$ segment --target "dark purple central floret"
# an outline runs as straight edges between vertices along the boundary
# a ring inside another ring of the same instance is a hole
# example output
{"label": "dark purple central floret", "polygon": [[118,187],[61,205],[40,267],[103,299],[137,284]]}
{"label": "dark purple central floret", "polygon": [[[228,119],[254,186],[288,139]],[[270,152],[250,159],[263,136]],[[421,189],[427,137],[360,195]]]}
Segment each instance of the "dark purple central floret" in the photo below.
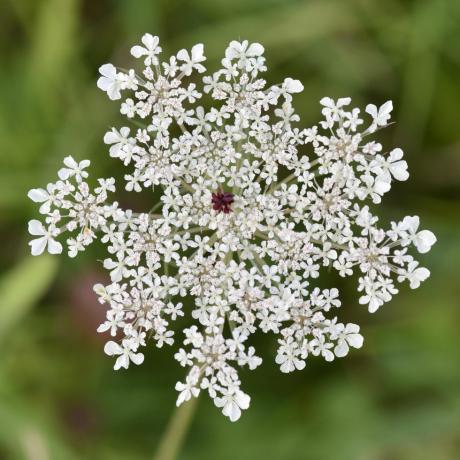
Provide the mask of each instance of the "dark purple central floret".
{"label": "dark purple central floret", "polygon": [[231,205],[234,201],[234,195],[230,192],[219,191],[212,194],[212,201],[213,209],[219,212],[230,213],[232,210]]}

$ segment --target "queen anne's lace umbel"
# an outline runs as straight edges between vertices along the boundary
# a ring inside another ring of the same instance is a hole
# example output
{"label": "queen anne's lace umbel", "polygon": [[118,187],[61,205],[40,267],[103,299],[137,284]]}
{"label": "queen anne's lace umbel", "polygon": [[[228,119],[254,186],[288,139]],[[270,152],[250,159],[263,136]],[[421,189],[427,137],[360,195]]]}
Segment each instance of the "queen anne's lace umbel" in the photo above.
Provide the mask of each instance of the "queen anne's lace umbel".
{"label": "queen anne's lace umbel", "polygon": [[[105,346],[105,353],[116,358],[115,369],[141,363],[145,357],[139,350],[151,340],[159,347],[173,344],[173,323],[185,313],[189,324],[179,336],[183,342],[174,357],[188,370],[184,381],[177,383],[178,405],[206,390],[222,412],[234,422],[249,405],[250,398],[240,389],[239,365],[255,369],[262,361],[248,339],[258,331],[275,334],[278,345],[275,361],[285,373],[303,369],[308,355],[321,356],[328,361],[347,355],[350,347],[361,348],[363,341],[358,324],[341,324],[334,313],[341,305],[337,288],[321,289],[314,284],[323,267],[335,269],[342,278],[358,274],[359,301],[373,313],[399,291],[395,284],[407,280],[414,289],[430,275],[409,253],[411,246],[425,254],[437,239],[430,230],[419,230],[419,218],[411,215],[383,230],[369,207],[380,202],[393,180],[406,181],[408,173],[401,148],[386,152],[370,135],[389,123],[392,103],[366,106],[369,121],[366,125],[358,108],[349,109],[351,98],[321,99],[323,121],[308,130],[298,127],[299,118],[292,105],[293,94],[303,91],[301,82],[287,77],[281,84],[268,87],[259,74],[266,70],[262,44],[232,41],[226,50],[221,69],[202,78],[202,88],[190,80],[192,74],[205,72],[202,43],[160,62],[159,38],[146,33],[130,54],[145,61],[143,72],[120,71],[111,64],[102,65],[98,85],[113,100],[121,99],[121,113],[136,122],[129,127],[113,128],[103,137],[111,155],[132,169],[125,177],[127,191],[161,190],[161,198],[148,212],[136,213],[106,199],[115,189],[115,179],[99,179],[93,191],[87,183],[89,162],[66,157],[57,182],[29,191],[29,197],[40,205],[45,224],[33,219],[29,224],[32,254],[62,252],[62,245],[55,239],[65,232],[71,235],[65,240],[69,257],[74,257],[98,237],[107,247],[108,255],[102,265],[110,272],[111,284],[94,286],[101,303],[108,303],[107,319],[97,330],[114,336]],[[198,104],[203,95],[215,103],[209,110]]]}

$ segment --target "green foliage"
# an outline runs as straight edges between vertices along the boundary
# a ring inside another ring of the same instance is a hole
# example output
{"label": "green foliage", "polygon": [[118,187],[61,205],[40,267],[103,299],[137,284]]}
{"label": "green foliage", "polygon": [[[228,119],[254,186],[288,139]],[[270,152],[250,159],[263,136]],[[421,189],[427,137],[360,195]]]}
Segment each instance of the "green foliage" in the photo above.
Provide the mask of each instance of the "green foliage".
{"label": "green foliage", "polygon": [[324,365],[311,360],[303,373],[282,376],[272,362],[272,342],[262,337],[257,346],[264,350],[264,368],[244,376],[248,392],[254,396],[251,408],[237,424],[230,425],[208,401],[201,401],[181,459],[224,459],[456,460],[460,451],[460,336],[458,332],[460,290],[456,265],[460,257],[460,168],[458,114],[460,103],[460,4],[457,0],[196,0],[135,0],[9,0],[0,3],[0,218],[2,245],[0,288],[0,459],[137,460],[151,458],[174,405],[174,383],[181,375],[169,350],[151,351],[142,367],[114,375],[94,331],[101,311],[91,294],[91,285],[101,279],[95,253],[71,262],[51,257],[27,257],[26,221],[36,213],[26,197],[27,190],[53,180],[62,157],[91,158],[100,175],[121,175],[119,165],[109,160],[101,138],[107,128],[119,122],[115,107],[95,87],[98,66],[110,60],[128,66],[127,49],[146,31],[160,35],[166,53],[203,41],[211,69],[231,38],[259,40],[267,49],[270,82],[278,82],[287,74],[302,81],[306,89],[294,102],[306,123],[316,123],[321,96],[350,96],[363,103],[394,99],[396,125],[381,135],[387,146],[399,144],[405,150],[411,173],[411,180],[395,188],[385,202],[385,220],[411,213],[422,215],[424,224],[437,234],[439,242],[424,260],[433,275],[418,292],[406,291],[372,317],[358,305],[352,286],[343,286],[349,320],[362,324],[366,347],[343,362]]}
{"label": "green foliage", "polygon": [[57,271],[58,264],[58,260],[46,254],[44,257],[36,258],[28,257],[0,279],[0,341],[20,325],[21,320],[28,314],[32,307],[38,303],[43,295],[48,289]]}

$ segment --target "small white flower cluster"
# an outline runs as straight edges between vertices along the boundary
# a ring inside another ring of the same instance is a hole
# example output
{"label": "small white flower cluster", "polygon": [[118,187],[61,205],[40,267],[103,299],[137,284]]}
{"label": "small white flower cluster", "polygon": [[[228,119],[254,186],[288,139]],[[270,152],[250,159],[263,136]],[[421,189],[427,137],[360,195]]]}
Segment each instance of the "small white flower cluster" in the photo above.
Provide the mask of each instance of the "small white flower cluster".
{"label": "small white flower cluster", "polygon": [[[342,278],[359,273],[359,301],[373,313],[399,291],[395,284],[407,280],[413,289],[430,275],[408,252],[412,244],[419,253],[426,253],[437,239],[429,230],[419,230],[419,217],[406,217],[385,230],[378,227],[378,220],[369,207],[380,202],[393,180],[406,181],[408,173],[401,149],[384,152],[382,145],[368,137],[389,123],[392,103],[365,107],[370,119],[366,129],[358,108],[349,109],[351,98],[321,99],[323,121],[308,130],[295,126],[300,121],[292,105],[293,94],[303,91],[302,83],[290,78],[269,88],[259,74],[266,70],[262,44],[234,41],[229,44],[220,70],[202,78],[202,89],[186,77],[205,72],[203,46],[199,44],[160,63],[159,39],[147,33],[130,52],[145,63],[142,73],[118,70],[111,64],[102,65],[98,85],[112,100],[121,99],[121,113],[141,127],[112,129],[103,137],[111,155],[131,167],[125,183],[126,191],[161,190],[162,196],[149,212],[136,213],[107,202],[107,193],[114,191],[114,179],[99,179],[93,193],[86,181],[89,162],[66,157],[57,182],[29,192],[29,197],[39,204],[46,224],[31,220],[28,230],[38,238],[30,242],[33,254],[62,252],[62,245],[54,239],[68,231],[67,252],[72,257],[98,238],[107,246],[108,256],[102,264],[110,272],[111,284],[94,286],[101,302],[109,305],[106,320],[97,331],[110,333],[114,338],[105,345],[105,353],[116,358],[115,369],[144,362],[140,349],[151,339],[160,347],[173,344],[173,322],[186,312],[189,319],[182,343],[175,356],[180,365],[189,369],[184,381],[177,383],[178,405],[206,390],[222,412],[234,422],[249,405],[250,398],[240,389],[239,366],[255,369],[262,361],[249,341],[256,331],[275,334],[278,342],[276,361],[283,373],[303,369],[308,355],[321,356],[327,361],[346,356],[350,348],[361,348],[363,341],[358,325],[340,323],[334,313],[341,305],[337,288],[321,289],[312,285],[324,267],[335,269]],[[203,95],[215,105],[208,109],[196,104]]]}

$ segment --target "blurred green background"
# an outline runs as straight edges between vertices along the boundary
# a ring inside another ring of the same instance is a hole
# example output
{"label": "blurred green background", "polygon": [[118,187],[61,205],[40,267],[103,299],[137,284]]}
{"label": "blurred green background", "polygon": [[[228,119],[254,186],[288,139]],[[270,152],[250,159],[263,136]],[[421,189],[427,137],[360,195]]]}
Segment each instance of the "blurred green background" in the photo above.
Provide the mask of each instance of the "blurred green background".
{"label": "blurred green background", "polygon": [[265,361],[260,370],[242,373],[244,389],[252,396],[251,407],[235,425],[227,421],[206,397],[201,400],[180,459],[434,460],[460,460],[460,282],[457,264],[460,256],[460,1],[456,0],[334,0],[202,0],[198,1],[98,0],[4,0],[0,2],[0,239],[0,459],[55,460],[136,460],[152,458],[175,402],[174,382],[183,375],[173,359],[173,350],[150,350],[144,365],[116,374],[102,351],[103,339],[94,332],[105,311],[95,301],[91,285],[104,278],[99,261],[100,249],[94,248],[76,260],[28,256],[26,221],[36,215],[36,208],[26,197],[27,190],[53,181],[63,157],[90,158],[98,175],[121,175],[120,164],[110,161],[102,139],[105,130],[122,122],[117,107],[96,88],[97,68],[110,60],[123,68],[131,65],[128,50],[147,31],[160,36],[165,53],[204,42],[210,70],[215,68],[229,40],[242,38],[261,42],[265,46],[269,65],[268,80],[274,84],[287,75],[302,80],[306,90],[294,100],[306,126],[317,122],[321,96],[352,96],[357,104],[394,100],[396,124],[377,135],[388,146],[400,145],[405,150],[411,173],[410,180],[393,188],[380,210],[384,222],[410,214],[420,214],[424,227],[435,231],[439,241],[430,254],[420,258],[433,276],[416,292],[403,287],[400,295],[373,316],[358,305],[354,283],[329,279],[343,290],[345,319],[362,324],[365,348],[329,365],[312,358],[304,372],[282,376],[273,361],[275,343],[271,337],[261,337],[257,344]]}

